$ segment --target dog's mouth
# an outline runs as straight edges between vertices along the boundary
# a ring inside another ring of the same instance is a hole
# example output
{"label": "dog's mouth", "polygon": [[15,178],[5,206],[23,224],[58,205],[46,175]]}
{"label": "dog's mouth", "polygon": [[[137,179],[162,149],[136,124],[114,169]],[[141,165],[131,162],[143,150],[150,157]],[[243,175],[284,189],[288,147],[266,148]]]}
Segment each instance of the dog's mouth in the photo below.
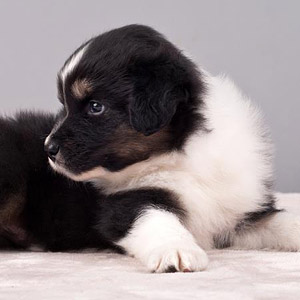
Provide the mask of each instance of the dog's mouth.
{"label": "dog's mouth", "polygon": [[48,161],[53,170],[54,170],[59,173],[65,175],[67,177],[71,178],[75,176],[76,176],[73,172],[69,171],[65,166],[63,159],[56,158],[55,160],[48,158]]}
{"label": "dog's mouth", "polygon": [[107,171],[102,167],[97,167],[87,171],[76,174],[71,171],[66,167],[63,159],[58,157],[57,157],[54,162],[52,159],[48,158],[48,161],[53,170],[75,181],[92,181],[96,179],[102,178],[106,173]]}

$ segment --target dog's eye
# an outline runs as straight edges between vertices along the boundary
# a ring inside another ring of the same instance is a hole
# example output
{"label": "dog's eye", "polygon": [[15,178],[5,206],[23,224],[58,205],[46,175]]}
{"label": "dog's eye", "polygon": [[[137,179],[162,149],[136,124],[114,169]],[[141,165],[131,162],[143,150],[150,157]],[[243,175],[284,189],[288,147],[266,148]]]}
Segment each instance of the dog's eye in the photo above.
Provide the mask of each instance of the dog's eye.
{"label": "dog's eye", "polygon": [[98,102],[99,101],[91,100],[89,103],[89,113],[91,114],[98,115],[102,113],[103,113],[104,109],[104,105]]}

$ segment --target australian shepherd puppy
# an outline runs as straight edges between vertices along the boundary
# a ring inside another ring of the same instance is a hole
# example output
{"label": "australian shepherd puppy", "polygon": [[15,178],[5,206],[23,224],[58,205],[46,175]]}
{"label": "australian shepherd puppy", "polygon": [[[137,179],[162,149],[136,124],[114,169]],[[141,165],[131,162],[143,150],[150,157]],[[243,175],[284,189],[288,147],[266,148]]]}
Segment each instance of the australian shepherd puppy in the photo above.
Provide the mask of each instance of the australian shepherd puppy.
{"label": "australian shepherd puppy", "polygon": [[76,181],[90,181],[106,195],[99,203],[95,227],[100,237],[118,246],[139,259],[151,270],[156,272],[177,271],[199,271],[207,268],[208,260],[205,250],[227,247],[238,249],[261,249],[265,248],[288,251],[300,250],[300,222],[298,218],[276,208],[272,185],[272,148],[259,111],[237,88],[231,80],[223,76],[215,77],[198,67],[171,43],[156,31],[146,26],[130,25],[107,32],[91,39],[76,50],[66,62],[58,76],[58,93],[65,110],[44,143],[49,157],[49,162],[53,169]]}
{"label": "australian shepherd puppy", "polygon": [[13,118],[0,118],[0,247],[12,245],[27,248],[37,245],[45,250],[57,251],[95,247],[116,247],[138,258],[153,272],[180,271],[199,271],[206,268],[208,260],[205,250],[228,247],[235,249],[272,249],[297,252],[300,248],[300,222],[298,218],[276,208],[272,187],[272,146],[258,109],[225,77],[214,77],[196,66],[160,34],[147,26],[131,25],[107,32],[85,43],[68,59],[58,75],[58,92],[63,109],[57,116],[33,113],[21,113]]}

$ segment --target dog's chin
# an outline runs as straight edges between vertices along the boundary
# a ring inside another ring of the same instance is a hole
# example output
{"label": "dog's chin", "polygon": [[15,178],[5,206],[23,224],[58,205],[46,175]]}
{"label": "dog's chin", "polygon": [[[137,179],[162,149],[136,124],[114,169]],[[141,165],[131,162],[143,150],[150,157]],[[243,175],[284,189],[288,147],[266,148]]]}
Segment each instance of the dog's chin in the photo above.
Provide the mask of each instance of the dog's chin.
{"label": "dog's chin", "polygon": [[106,171],[103,167],[97,167],[93,169],[77,174],[74,173],[70,171],[64,167],[60,164],[54,162],[49,158],[48,160],[51,167],[57,172],[75,181],[91,181],[96,180],[101,178],[105,175]]}

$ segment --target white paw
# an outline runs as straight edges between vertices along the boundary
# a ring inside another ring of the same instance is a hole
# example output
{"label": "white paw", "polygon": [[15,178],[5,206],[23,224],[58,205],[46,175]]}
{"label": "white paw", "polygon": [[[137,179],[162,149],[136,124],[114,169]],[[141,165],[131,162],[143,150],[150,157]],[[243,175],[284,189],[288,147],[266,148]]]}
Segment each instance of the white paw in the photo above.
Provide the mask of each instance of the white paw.
{"label": "white paw", "polygon": [[195,244],[187,245],[182,244],[180,245],[166,245],[152,251],[148,257],[146,263],[148,268],[153,272],[161,273],[166,272],[190,272],[201,271],[207,268],[208,262],[208,258],[206,253],[199,247]]}

